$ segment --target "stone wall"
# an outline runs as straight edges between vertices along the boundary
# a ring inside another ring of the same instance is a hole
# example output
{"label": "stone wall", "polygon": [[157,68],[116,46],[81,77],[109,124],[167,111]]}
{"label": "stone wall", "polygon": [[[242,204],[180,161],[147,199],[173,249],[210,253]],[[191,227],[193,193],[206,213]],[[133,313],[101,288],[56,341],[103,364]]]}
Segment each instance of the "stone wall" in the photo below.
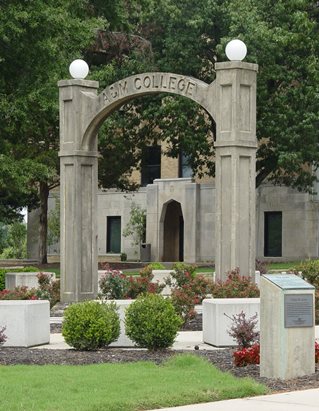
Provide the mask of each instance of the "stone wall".
{"label": "stone wall", "polygon": [[[268,211],[281,211],[283,228],[282,233],[282,257],[269,257],[270,260],[290,260],[312,257],[318,257],[319,239],[319,202],[314,200],[310,194],[301,193],[286,187],[275,187],[271,185],[263,185],[256,190],[256,257],[264,259],[264,213]],[[149,207],[156,199],[151,191],[158,190],[158,184],[142,188],[138,192],[131,194],[110,190],[98,194],[98,247],[100,259],[111,258],[106,253],[106,222],[107,216],[121,216],[122,231],[130,218],[130,209],[132,201],[146,208],[148,202]],[[196,236],[185,230],[184,237],[190,243],[190,247],[195,247],[196,261],[201,262],[211,261],[215,254],[215,189],[213,184],[195,184],[189,181],[191,187],[196,186],[198,191],[197,198]],[[28,214],[28,257],[37,259],[38,216],[36,211]],[[176,180],[174,191],[170,191],[174,186],[174,181],[165,184],[167,190],[162,195],[161,205],[171,199],[181,202],[183,214],[185,219],[185,190],[181,192],[181,187],[186,185]],[[160,256],[156,254],[159,232],[156,225],[159,218],[155,215],[153,225],[149,218],[149,232],[147,242],[151,242],[153,259],[158,260]],[[121,244],[122,251],[127,253],[129,260],[138,258],[139,249],[131,246],[131,238],[122,237]],[[162,208],[157,208],[158,202],[153,213],[162,213]],[[51,210],[54,200],[50,197],[49,202]],[[113,259],[119,260],[119,255],[114,255]],[[146,194],[148,190],[150,192],[148,200]],[[191,202],[193,209],[196,203]],[[174,195],[179,191],[179,195]]]}

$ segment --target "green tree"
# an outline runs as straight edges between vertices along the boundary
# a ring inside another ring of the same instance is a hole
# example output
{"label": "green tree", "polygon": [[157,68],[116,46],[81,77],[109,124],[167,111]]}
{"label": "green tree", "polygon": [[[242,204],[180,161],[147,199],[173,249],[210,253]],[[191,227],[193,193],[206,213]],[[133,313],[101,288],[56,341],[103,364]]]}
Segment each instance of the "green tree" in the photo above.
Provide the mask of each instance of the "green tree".
{"label": "green tree", "polygon": [[132,246],[137,246],[141,244],[145,240],[146,228],[146,210],[136,203],[132,202],[131,206],[130,215],[130,219],[123,231],[123,237],[132,237]]}
{"label": "green tree", "polygon": [[318,90],[319,72],[318,68],[319,58],[319,46],[318,3],[307,0],[294,1],[286,0],[252,0],[238,1],[229,1],[230,31],[226,38],[222,38],[222,45],[233,36],[239,36],[248,46],[248,60],[259,64],[257,96],[257,132],[260,143],[258,151],[257,168],[257,186],[266,179],[278,184],[283,184],[303,190],[311,190],[315,178],[313,170],[319,167],[318,137],[319,115],[319,95]]}
{"label": "green tree", "polygon": [[1,258],[16,258],[20,259],[26,257],[26,224],[16,221],[8,226],[7,243],[7,247],[2,251]]}
{"label": "green tree", "polygon": [[[248,47],[247,60],[259,64],[257,103],[257,135],[259,142],[257,157],[257,187],[266,180],[310,191],[316,178],[313,172],[319,166],[318,135],[319,98],[318,87],[318,63],[319,49],[318,23],[319,9],[317,3],[309,0],[292,1],[288,0],[271,1],[251,0],[220,1],[216,0],[201,0],[195,3],[190,0],[181,3],[176,0],[130,2],[130,21],[136,32],[152,44],[152,57],[148,60],[134,60],[134,54],[108,64],[108,73],[104,78],[108,84],[126,75],[125,70],[132,74],[139,71],[156,70],[176,72],[197,77],[207,82],[213,81],[215,76],[214,67],[215,61],[225,60],[224,47],[231,38],[238,37],[244,40]],[[191,102],[182,98],[159,96],[139,99],[125,106],[106,122],[105,142],[112,136],[118,141],[128,142],[130,156],[140,161],[141,151],[141,141],[153,142],[166,140],[169,144],[166,154],[176,157],[181,148],[189,158],[195,175],[214,174],[213,148],[212,141],[215,132],[214,122],[199,108]],[[109,175],[106,167],[103,175]],[[103,83],[103,76],[100,72],[100,78]]]}
{"label": "green tree", "polygon": [[0,255],[3,251],[5,247],[6,249],[7,245],[8,229],[8,228],[4,223],[0,223]]}
{"label": "green tree", "polygon": [[52,245],[59,242],[60,240],[60,198],[57,196],[55,196],[55,205],[53,209],[48,213],[48,245]]}
{"label": "green tree", "polygon": [[[68,64],[75,58],[83,55],[84,51],[92,44],[96,35],[96,28],[105,26],[104,20],[95,18],[87,0],[57,0],[24,2],[12,0],[1,5],[0,22],[0,54],[1,58],[0,73],[0,133],[1,147],[7,155],[8,160],[13,166],[5,171],[16,185],[6,186],[6,197],[4,204],[9,203],[9,208],[0,210],[4,216],[10,218],[24,205],[40,205],[40,258],[42,263],[46,262],[47,204],[49,190],[58,185],[59,162],[58,157],[59,138],[58,123],[58,97],[57,80],[67,77]],[[19,169],[20,165],[27,166],[23,170]],[[16,192],[20,193],[18,197],[14,197]]]}

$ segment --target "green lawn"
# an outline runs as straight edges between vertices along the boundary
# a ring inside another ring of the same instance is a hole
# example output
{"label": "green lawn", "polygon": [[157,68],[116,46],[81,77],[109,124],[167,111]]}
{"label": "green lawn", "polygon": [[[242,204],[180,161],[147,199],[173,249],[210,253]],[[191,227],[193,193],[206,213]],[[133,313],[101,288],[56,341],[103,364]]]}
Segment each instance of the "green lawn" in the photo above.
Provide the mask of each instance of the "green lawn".
{"label": "green lawn", "polygon": [[20,365],[16,366],[0,366],[0,411],[6,411],[26,410],[31,411],[75,411],[122,411],[141,410],[220,400],[266,394],[267,388],[250,379],[238,379],[227,373],[223,373],[211,365],[205,360],[193,355],[180,355],[173,358],[163,365],[158,366],[150,362],[142,362],[123,364],[103,364],[83,366],[59,366],[55,365],[39,366]]}
{"label": "green lawn", "polygon": [[50,272],[54,272],[56,274],[56,278],[60,278],[60,268],[50,268],[46,271]]}
{"label": "green lawn", "polygon": [[303,261],[293,261],[291,262],[280,262],[272,263],[268,265],[268,271],[271,270],[286,270],[295,269],[293,268],[297,266]]}

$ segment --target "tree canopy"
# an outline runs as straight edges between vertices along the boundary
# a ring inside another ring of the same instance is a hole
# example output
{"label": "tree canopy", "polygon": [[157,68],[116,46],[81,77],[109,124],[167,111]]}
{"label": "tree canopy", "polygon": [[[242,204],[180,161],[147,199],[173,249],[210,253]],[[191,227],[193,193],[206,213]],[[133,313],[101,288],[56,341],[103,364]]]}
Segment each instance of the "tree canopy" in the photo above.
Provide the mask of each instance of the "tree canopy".
{"label": "tree canopy", "polygon": [[[319,3],[308,0],[186,0],[182,2],[175,0],[117,0],[112,2],[108,0],[35,0],[31,2],[13,0],[9,2],[1,2],[0,25],[0,151],[1,155],[0,176],[0,221],[14,217],[21,207],[41,204],[44,232],[46,228],[47,197],[49,190],[59,183],[58,143],[59,139],[57,80],[68,77],[67,69],[73,59],[85,56],[91,67],[90,78],[99,80],[101,89],[126,76],[145,71],[169,71],[196,77],[209,83],[215,79],[214,63],[225,59],[224,48],[228,40],[237,37],[244,40],[248,48],[247,60],[259,64],[257,100],[257,134],[259,141],[257,165],[257,186],[267,179],[277,183],[311,191],[315,171],[319,167],[318,128],[319,105],[318,74],[319,39],[318,32]],[[176,157],[182,150],[188,157],[194,173],[214,175],[214,121],[194,103],[181,97],[159,95],[135,100],[124,106],[107,119],[99,134],[99,148],[103,156],[99,165],[99,180],[102,187],[118,187],[124,189],[130,187],[128,176],[134,167],[139,165],[144,144],[166,140],[167,154]]]}

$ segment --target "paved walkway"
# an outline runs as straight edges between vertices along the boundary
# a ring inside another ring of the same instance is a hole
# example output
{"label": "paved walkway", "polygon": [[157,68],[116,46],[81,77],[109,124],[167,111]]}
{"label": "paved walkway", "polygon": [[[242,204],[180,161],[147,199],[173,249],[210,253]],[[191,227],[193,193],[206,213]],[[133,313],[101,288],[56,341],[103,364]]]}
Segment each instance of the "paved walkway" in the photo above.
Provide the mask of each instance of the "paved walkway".
{"label": "paved walkway", "polygon": [[159,410],[152,410],[155,411],[304,411],[319,410],[319,389],[312,389],[310,390],[300,391],[285,393],[262,396],[255,397],[214,402],[191,405],[169,408],[162,408]]}
{"label": "paved walkway", "polygon": [[[172,348],[176,350],[189,350],[194,351],[195,345],[201,350],[215,350],[220,349],[204,343],[202,341],[202,331],[194,331],[192,332],[186,331],[182,332],[179,332],[175,342]],[[72,349],[69,345],[65,343],[63,336],[59,332],[54,334],[50,334],[50,344],[41,345],[33,348],[38,349]],[[116,343],[109,345],[112,347],[117,347]]]}

